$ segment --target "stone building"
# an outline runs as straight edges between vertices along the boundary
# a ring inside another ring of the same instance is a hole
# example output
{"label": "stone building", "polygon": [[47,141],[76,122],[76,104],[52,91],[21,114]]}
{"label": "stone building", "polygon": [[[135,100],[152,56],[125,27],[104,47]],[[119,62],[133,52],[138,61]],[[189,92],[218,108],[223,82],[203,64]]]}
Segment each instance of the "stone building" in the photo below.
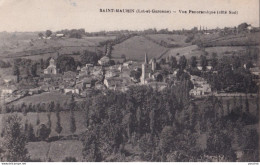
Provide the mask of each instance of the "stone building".
{"label": "stone building", "polygon": [[44,74],[57,74],[57,71],[54,59],[52,57],[49,62],[49,66],[45,69],[44,70]]}

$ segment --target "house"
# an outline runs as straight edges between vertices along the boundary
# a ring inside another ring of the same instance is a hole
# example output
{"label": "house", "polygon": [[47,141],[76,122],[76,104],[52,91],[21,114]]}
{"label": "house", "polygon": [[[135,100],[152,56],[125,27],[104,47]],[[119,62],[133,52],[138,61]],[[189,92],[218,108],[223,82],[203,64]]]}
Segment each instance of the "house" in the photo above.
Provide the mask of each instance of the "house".
{"label": "house", "polygon": [[202,70],[202,66],[198,65],[200,66],[197,66],[197,69],[201,71]]}
{"label": "house", "polygon": [[191,89],[189,93],[190,95],[194,96],[198,96],[207,95],[212,93],[211,88],[211,87],[204,78],[198,76],[192,75],[191,74],[191,79],[190,79],[192,82],[194,86],[194,89]]}
{"label": "house", "polygon": [[80,93],[79,89],[78,89],[71,87],[66,87],[68,88],[64,88],[64,93],[67,94],[72,93],[75,94],[73,93],[79,94]]}
{"label": "house", "polygon": [[83,89],[90,88],[92,87],[94,82],[92,78],[85,78],[82,80],[83,88]]}
{"label": "house", "polygon": [[109,65],[110,61],[110,58],[107,56],[105,56],[101,58],[98,62],[98,64],[102,65],[100,66],[105,66]]}
{"label": "house", "polygon": [[61,38],[66,36],[62,33],[57,33],[56,36],[57,38]]}
{"label": "house", "polygon": [[7,75],[2,77],[5,83],[8,84],[12,82],[17,82],[17,76]]}
{"label": "house", "polygon": [[65,71],[62,77],[64,81],[68,81],[75,80],[77,75],[76,74],[76,73],[71,71],[67,71],[66,73]]}
{"label": "house", "polygon": [[11,94],[15,92],[16,90],[17,92],[17,88],[13,85],[9,86],[7,86],[2,88],[1,90],[1,94],[2,96]]}
{"label": "house", "polygon": [[94,76],[95,77],[103,76],[103,72],[104,74],[103,69],[103,68],[99,66],[97,66],[93,67],[93,68],[90,72],[90,74]]}
{"label": "house", "polygon": [[253,74],[258,76],[260,72],[259,68],[257,67],[253,67],[255,68],[250,68],[250,72]]}
{"label": "house", "polygon": [[127,86],[134,84],[131,82],[131,78],[130,78],[114,77],[112,78],[106,78],[104,81],[104,85],[109,89],[114,90],[118,90],[123,91],[123,92],[127,90]]}
{"label": "house", "polygon": [[114,69],[112,69],[107,71],[106,70],[105,77],[107,78],[119,76],[119,71]]}
{"label": "house", "polygon": [[54,59],[52,57],[49,62],[50,63],[48,67],[45,69],[44,70],[44,74],[57,74],[57,71]]}

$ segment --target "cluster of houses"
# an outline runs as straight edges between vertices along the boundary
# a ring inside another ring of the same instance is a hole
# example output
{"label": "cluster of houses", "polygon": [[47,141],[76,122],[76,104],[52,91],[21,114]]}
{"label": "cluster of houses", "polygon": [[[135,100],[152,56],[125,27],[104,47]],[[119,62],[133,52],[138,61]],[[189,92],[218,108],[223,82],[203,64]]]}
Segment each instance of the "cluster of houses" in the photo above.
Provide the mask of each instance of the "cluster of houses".
{"label": "cluster of houses", "polygon": [[[101,90],[105,89],[116,90],[120,91],[125,92],[132,86],[141,85],[145,85],[150,86],[159,90],[162,90],[168,86],[169,84],[167,80],[173,80],[174,84],[177,82],[176,76],[178,71],[178,69],[171,74],[166,75],[162,76],[160,68],[158,69],[156,60],[152,58],[153,59],[148,60],[147,53],[144,57],[144,62],[141,64],[137,62],[132,61],[128,61],[121,64],[114,65],[110,65],[110,58],[107,56],[102,57],[98,62],[98,66],[91,64],[86,64],[85,66],[81,67],[78,66],[76,72],[70,71],[65,72],[62,74],[58,73],[55,61],[52,57],[49,62],[49,66],[45,69],[40,77],[37,88],[29,89],[22,89],[18,90],[15,84],[10,83],[17,76],[13,76],[10,78],[6,77],[4,80],[5,86],[1,88],[1,99],[3,96],[11,101],[28,95],[38,94],[42,92],[58,91],[67,94],[71,93],[86,97],[91,90],[96,89]],[[201,77],[193,75],[189,75],[192,77],[190,79],[194,86],[195,87],[188,92],[192,96],[203,96],[212,94],[211,87],[206,80]],[[131,75],[131,71],[141,72],[141,76],[137,79]],[[259,76],[259,69],[257,68],[250,69],[251,73]],[[206,71],[212,70],[212,67],[210,65],[206,67]],[[202,70],[201,66],[196,67],[200,70]],[[159,67],[162,68],[163,66]]]}
{"label": "cluster of houses", "polygon": [[192,74],[190,79],[194,86],[194,88],[190,90],[189,94],[192,96],[197,96],[208,95],[212,93],[210,84],[208,84],[206,80],[204,78],[197,76],[193,75]]}

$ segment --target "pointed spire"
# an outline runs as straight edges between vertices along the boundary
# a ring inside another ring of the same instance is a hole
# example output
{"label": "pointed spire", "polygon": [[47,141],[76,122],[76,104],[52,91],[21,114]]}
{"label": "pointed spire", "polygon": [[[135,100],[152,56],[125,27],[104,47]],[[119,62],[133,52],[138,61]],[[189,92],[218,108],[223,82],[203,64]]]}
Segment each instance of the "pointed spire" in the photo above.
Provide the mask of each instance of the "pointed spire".
{"label": "pointed spire", "polygon": [[148,57],[146,52],[145,55],[145,62],[143,63],[148,64]]}

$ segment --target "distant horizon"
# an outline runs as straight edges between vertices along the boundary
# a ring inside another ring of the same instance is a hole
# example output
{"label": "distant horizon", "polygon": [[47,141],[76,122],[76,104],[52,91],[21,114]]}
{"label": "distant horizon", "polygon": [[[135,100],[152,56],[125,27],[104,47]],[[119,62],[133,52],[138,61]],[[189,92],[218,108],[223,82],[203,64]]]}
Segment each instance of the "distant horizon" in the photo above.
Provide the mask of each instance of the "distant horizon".
{"label": "distant horizon", "polygon": [[[229,0],[174,0],[176,1],[168,0],[159,1],[157,0],[99,0],[97,1],[85,0],[5,0],[0,0],[0,18],[1,22],[0,27],[0,32],[40,32],[48,30],[55,31],[66,29],[78,29],[83,28],[87,32],[114,31],[127,30],[136,31],[140,31],[154,28],[159,29],[180,30],[184,29],[188,30],[194,27],[204,26],[210,29],[229,27],[234,27],[244,22],[250,24],[254,27],[259,27],[259,0],[249,0],[245,1]],[[127,13],[105,12],[100,12],[101,9],[116,9],[153,10],[168,10],[174,12],[170,14],[162,13]],[[203,11],[237,11],[239,14],[184,14],[181,12],[186,10]]]}
{"label": "distant horizon", "polygon": [[[84,28],[73,28],[76,29],[84,29],[86,33],[91,33],[106,32],[123,31],[141,31],[139,32],[150,29],[155,29],[158,31],[160,30],[167,29],[165,28],[158,29],[156,28],[148,28],[140,30],[132,29],[126,29],[112,30],[108,30],[92,31],[86,31],[86,29]],[[51,30],[52,32],[56,32],[64,30],[74,30],[72,29],[61,29],[57,30],[47,29],[46,30],[34,31],[0,31],[0,33],[34,33],[45,32],[47,30]],[[204,30],[214,30],[219,28],[220,29],[229,28],[233,28],[238,26],[239,25],[243,23],[247,23],[248,24],[247,22],[243,22],[237,25],[237,26],[223,27],[208,28],[204,27]],[[182,28],[180,29],[168,29],[169,32],[176,31],[186,30],[190,30],[195,27],[197,27],[199,30],[199,26],[195,26],[189,29]],[[255,28],[260,28],[260,26],[254,26],[250,25]],[[201,32],[203,30],[202,28]]]}

